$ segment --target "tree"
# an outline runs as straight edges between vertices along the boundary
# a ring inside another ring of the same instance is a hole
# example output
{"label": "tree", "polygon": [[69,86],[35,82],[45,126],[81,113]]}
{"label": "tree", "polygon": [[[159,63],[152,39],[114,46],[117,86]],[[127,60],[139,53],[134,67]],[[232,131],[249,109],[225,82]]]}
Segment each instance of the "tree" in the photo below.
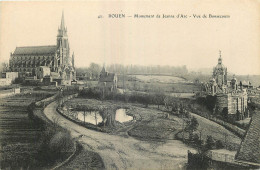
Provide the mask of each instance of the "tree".
{"label": "tree", "polygon": [[169,106],[171,106],[173,102],[172,99],[172,97],[170,96],[166,96],[164,99],[164,104],[167,110],[168,108],[169,110]]}
{"label": "tree", "polygon": [[191,129],[194,131],[196,131],[199,125],[199,124],[196,118],[194,117],[192,117],[190,127],[191,125]]}
{"label": "tree", "polygon": [[216,147],[217,149],[221,149],[224,148],[224,145],[222,141],[221,140],[217,140],[216,143]]}
{"label": "tree", "polygon": [[99,77],[99,73],[100,75],[101,68],[98,64],[94,63],[91,63],[89,69],[90,73],[91,71],[92,77],[93,79],[97,80]]}
{"label": "tree", "polygon": [[164,103],[165,94],[164,93],[162,89],[158,88],[156,89],[155,90],[153,94],[153,99],[154,103],[158,105],[158,110],[159,108],[159,106]]}
{"label": "tree", "polygon": [[199,125],[199,124],[196,118],[194,117],[193,116],[191,120],[186,123],[188,124],[185,129],[185,130],[189,132],[190,139],[193,135],[193,132],[196,131]]}
{"label": "tree", "polygon": [[209,135],[208,137],[207,135],[206,145],[205,146],[206,150],[210,150],[213,149],[214,145],[215,145],[215,141],[213,139],[211,135]]}

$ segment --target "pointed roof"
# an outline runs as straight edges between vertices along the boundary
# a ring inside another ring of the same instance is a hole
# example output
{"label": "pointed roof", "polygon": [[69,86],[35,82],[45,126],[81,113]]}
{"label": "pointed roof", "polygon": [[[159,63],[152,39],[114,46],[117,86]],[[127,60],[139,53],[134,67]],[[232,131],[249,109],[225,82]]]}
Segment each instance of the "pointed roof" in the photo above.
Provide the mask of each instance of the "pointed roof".
{"label": "pointed roof", "polygon": [[222,63],[221,51],[219,49],[219,54],[218,63],[214,69],[214,70],[219,69],[226,69],[226,68]]}
{"label": "pointed roof", "polygon": [[114,73],[109,73],[105,74],[101,74],[99,80],[99,82],[113,82],[115,79],[116,74]]}
{"label": "pointed roof", "polygon": [[64,15],[64,11],[62,11],[62,15],[61,22],[60,29],[65,30],[65,26]]}
{"label": "pointed roof", "polygon": [[219,55],[220,55],[218,60],[218,64],[222,64],[221,51],[220,49],[219,51]]}
{"label": "pointed roof", "polygon": [[65,11],[62,11],[62,15],[60,27],[58,29],[58,36],[67,36],[67,28],[65,27],[64,12]]}
{"label": "pointed roof", "polygon": [[102,67],[101,73],[105,73],[106,72],[105,69],[105,64],[103,64],[103,69]]}

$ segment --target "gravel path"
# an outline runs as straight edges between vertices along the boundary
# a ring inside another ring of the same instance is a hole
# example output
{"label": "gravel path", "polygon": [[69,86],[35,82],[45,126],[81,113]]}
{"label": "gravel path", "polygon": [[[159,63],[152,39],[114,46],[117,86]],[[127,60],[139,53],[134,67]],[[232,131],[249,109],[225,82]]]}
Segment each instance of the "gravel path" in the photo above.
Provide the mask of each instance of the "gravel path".
{"label": "gravel path", "polygon": [[170,140],[163,143],[159,142],[141,141],[131,137],[124,137],[113,135],[108,134],[87,129],[72,122],[59,115],[56,110],[57,104],[55,101],[45,108],[44,113],[51,121],[55,117],[59,117],[59,124],[63,127],[67,129],[71,132],[72,137],[79,137],[80,135],[79,141],[85,149],[95,152],[99,154],[103,160],[106,169],[183,169],[183,167],[187,161],[187,149],[195,153],[195,150],[179,141],[175,140]]}

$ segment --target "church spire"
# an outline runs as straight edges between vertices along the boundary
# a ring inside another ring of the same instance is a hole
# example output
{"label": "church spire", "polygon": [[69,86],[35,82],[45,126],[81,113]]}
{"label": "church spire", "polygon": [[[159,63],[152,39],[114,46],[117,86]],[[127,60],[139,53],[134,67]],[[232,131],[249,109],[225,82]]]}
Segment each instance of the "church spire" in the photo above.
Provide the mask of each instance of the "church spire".
{"label": "church spire", "polygon": [[60,28],[61,30],[65,30],[65,26],[64,15],[64,11],[62,11],[62,15]]}
{"label": "church spire", "polygon": [[219,51],[219,55],[218,64],[222,64],[221,51],[220,49]]}
{"label": "church spire", "polygon": [[106,63],[103,63],[103,67],[101,71],[101,74],[105,74],[106,73],[105,64]]}
{"label": "church spire", "polygon": [[62,15],[61,22],[60,26],[58,30],[58,36],[67,36],[67,28],[65,27],[64,12],[65,11],[62,11]]}

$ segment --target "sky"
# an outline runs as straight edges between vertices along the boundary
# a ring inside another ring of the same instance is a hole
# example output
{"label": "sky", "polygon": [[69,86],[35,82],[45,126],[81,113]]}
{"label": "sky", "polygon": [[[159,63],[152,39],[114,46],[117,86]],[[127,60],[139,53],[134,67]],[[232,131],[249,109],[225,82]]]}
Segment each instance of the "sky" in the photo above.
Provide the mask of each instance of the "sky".
{"label": "sky", "polygon": [[[228,71],[236,74],[260,74],[260,8],[259,1],[253,0],[199,0],[191,1],[186,0],[182,1],[84,1],[70,2],[72,1],[20,2],[0,2],[0,62],[8,61],[11,53],[16,47],[23,46],[56,45],[56,38],[61,19],[62,11],[64,11],[65,23],[67,27],[71,53],[74,51],[75,55],[75,63],[76,67],[87,67],[92,62],[102,64],[122,64],[127,65],[131,64],[144,65],[162,65],[179,66],[186,65],[188,69],[211,68],[217,64],[220,49],[224,64],[228,69]],[[143,15],[155,15],[159,14],[161,18],[134,18],[134,14]],[[126,18],[108,18],[109,14],[125,14]],[[229,16],[229,18],[209,18],[209,14],[214,15],[222,15]],[[174,18],[162,18],[163,13],[164,15],[174,15]],[[175,18],[179,14],[187,15],[187,18]],[[200,18],[194,18],[193,15],[202,15]],[[206,18],[201,18],[204,14],[208,17]]]}

